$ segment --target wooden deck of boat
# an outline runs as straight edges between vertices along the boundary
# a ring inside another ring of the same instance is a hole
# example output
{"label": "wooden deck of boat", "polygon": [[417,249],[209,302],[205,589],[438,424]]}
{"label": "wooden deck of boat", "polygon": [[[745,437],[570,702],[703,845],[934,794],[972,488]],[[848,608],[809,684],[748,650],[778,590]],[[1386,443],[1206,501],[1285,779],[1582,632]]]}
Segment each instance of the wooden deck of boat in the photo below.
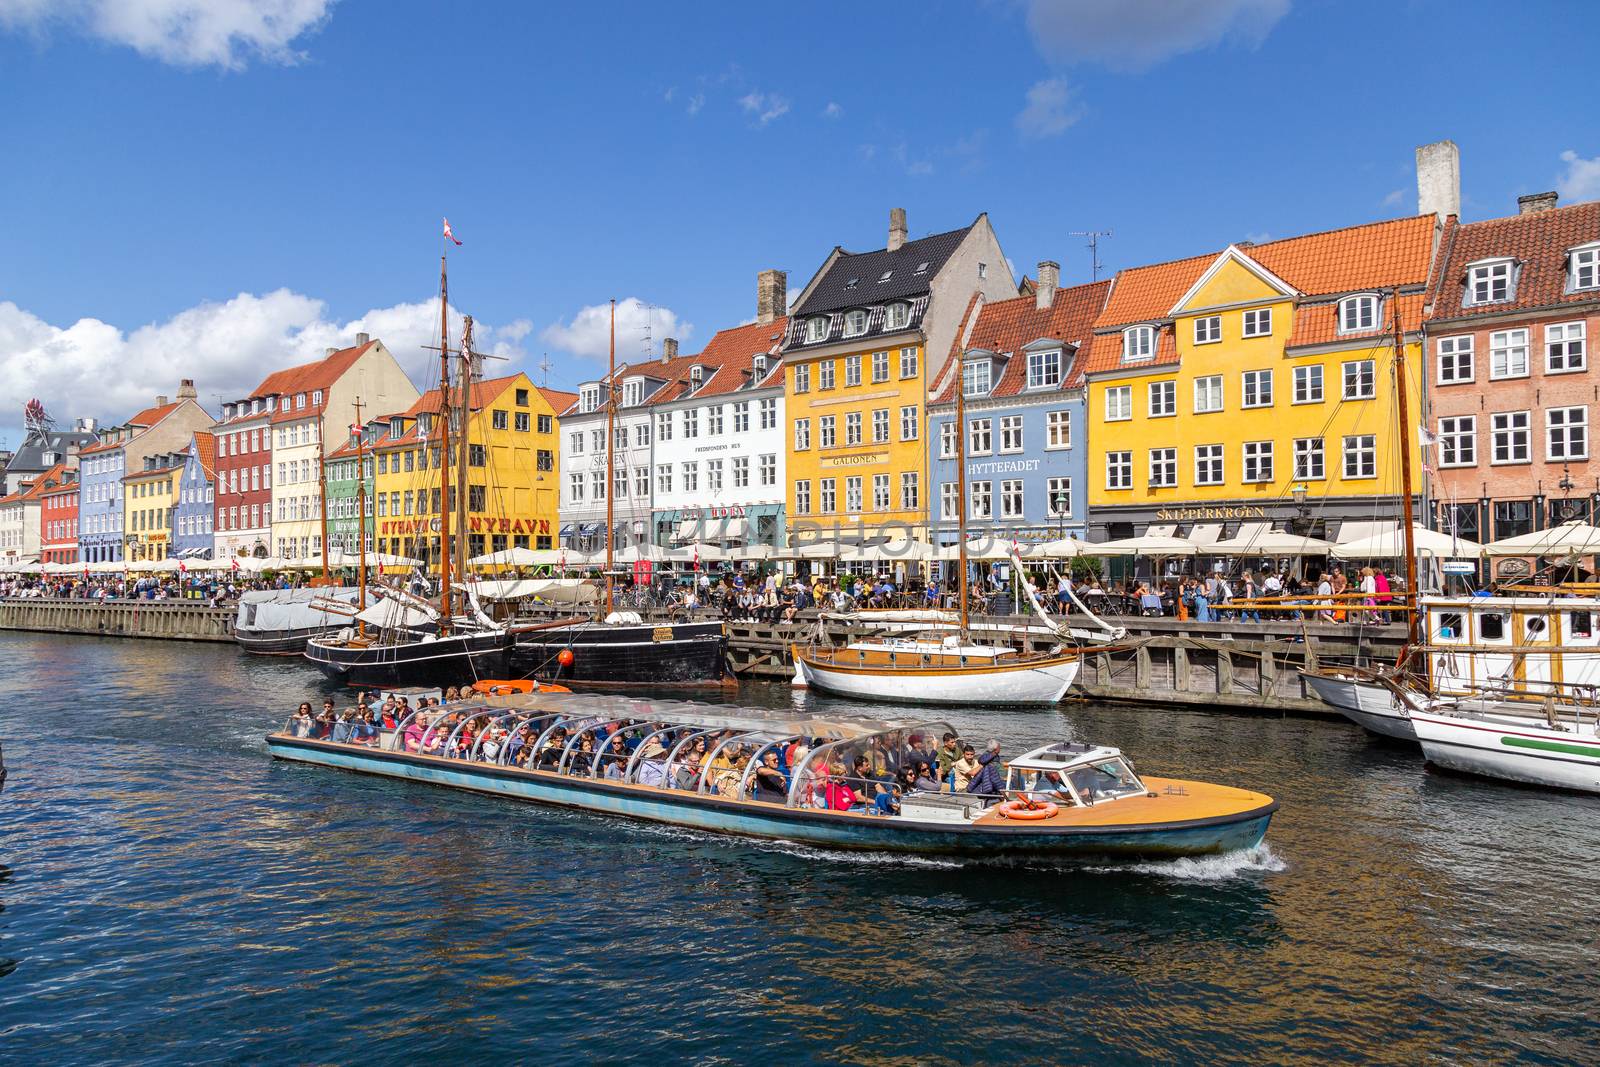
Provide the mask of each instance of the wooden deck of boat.
{"label": "wooden deck of boat", "polygon": [[1087,807],[1059,806],[1057,814],[1047,819],[1020,821],[1006,818],[994,807],[973,822],[979,826],[1098,827],[1176,823],[1239,815],[1272,804],[1271,797],[1256,792],[1207,783],[1142,776],[1150,793],[1119,799]]}

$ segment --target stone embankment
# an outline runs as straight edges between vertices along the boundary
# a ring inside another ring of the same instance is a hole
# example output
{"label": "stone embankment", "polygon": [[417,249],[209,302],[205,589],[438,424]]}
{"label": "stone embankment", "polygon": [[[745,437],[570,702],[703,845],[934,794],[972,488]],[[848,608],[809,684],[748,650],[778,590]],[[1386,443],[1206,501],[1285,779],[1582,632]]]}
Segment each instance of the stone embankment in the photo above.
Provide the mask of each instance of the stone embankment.
{"label": "stone embankment", "polygon": [[202,601],[163,601],[115,600],[100,602],[78,599],[33,599],[9,598],[0,601],[0,629],[94,635],[202,641],[233,641],[232,624],[237,612],[235,607],[209,607]]}

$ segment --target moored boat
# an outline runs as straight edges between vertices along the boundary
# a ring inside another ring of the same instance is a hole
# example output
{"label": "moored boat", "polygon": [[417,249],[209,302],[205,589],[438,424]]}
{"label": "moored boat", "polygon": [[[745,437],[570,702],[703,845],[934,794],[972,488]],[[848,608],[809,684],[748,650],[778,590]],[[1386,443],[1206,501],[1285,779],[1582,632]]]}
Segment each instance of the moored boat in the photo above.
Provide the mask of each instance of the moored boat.
{"label": "moored boat", "polygon": [[1589,722],[1536,721],[1529,718],[1476,710],[1468,703],[1444,703],[1411,712],[1410,719],[1427,760],[1434,765],[1456,771],[1550,788],[1600,793],[1600,732],[1592,715]]}
{"label": "moored boat", "polygon": [[730,677],[726,669],[727,633],[722,622],[701,622],[648,624],[632,613],[620,613],[598,620],[522,632],[516,638],[511,660],[512,671],[520,675],[595,687],[653,685],[719,685]]}
{"label": "moored boat", "polygon": [[1380,671],[1357,667],[1326,666],[1314,671],[1305,671],[1300,674],[1306,684],[1322,701],[1371,733],[1403,741],[1416,741],[1416,735],[1408,717],[1406,704],[1395,683]]}
{"label": "moored boat", "polygon": [[[1251,848],[1260,843],[1278,803],[1261,793],[1206,783],[1140,776],[1118,749],[1065,742],[1043,746],[1007,763],[1000,790],[986,795],[900,788],[889,775],[859,778],[850,769],[904,765],[933,752],[949,724],[922,719],[801,718],[688,703],[607,697],[528,694],[464,701],[411,715],[369,744],[300,736],[292,724],[265,739],[274,757],[703,830],[837,848],[982,858],[1153,857],[1206,855]],[[418,716],[438,715],[422,727]]]}
{"label": "moored boat", "polygon": [[965,642],[952,635],[941,640],[885,639],[853,643],[840,648],[792,648],[795,671],[792,686],[817,688],[854,699],[961,705],[1052,704],[1060,701],[1078,675],[1080,660],[1076,653],[1029,653]]}

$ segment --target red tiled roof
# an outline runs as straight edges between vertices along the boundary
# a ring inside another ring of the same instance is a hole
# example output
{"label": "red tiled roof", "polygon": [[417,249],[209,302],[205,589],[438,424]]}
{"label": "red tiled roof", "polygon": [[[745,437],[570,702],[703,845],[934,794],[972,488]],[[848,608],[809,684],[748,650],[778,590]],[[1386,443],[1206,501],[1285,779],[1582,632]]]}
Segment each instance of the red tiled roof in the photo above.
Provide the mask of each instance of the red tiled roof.
{"label": "red tiled roof", "polygon": [[194,435],[194,442],[199,462],[206,476],[214,479],[215,473],[215,435],[209,432],[197,431]]}
{"label": "red tiled roof", "polygon": [[146,409],[133,416],[129,421],[129,425],[135,426],[148,427],[154,426],[182,404],[182,400]]}
{"label": "red tiled roof", "polygon": [[1105,305],[1096,322],[1097,328],[1106,328],[1165,318],[1173,306],[1215,260],[1220,253],[1210,254],[1159,264],[1126,269],[1117,273]]}
{"label": "red tiled roof", "polygon": [[[436,414],[442,411],[442,392],[437,387],[422,395],[411,407],[401,414],[411,422],[400,436],[391,436],[387,431],[371,447],[398,447],[416,442],[419,438],[419,425],[416,419],[421,413]],[[518,374],[492,379],[486,379],[473,383],[469,398],[470,411],[481,411],[496,400],[505,390],[515,383],[527,380],[524,374]]]}
{"label": "red tiled roof", "polygon": [[[709,397],[774,383],[774,379],[781,380],[780,362],[777,356],[789,323],[788,316],[781,316],[766,324],[750,323],[718,331],[699,354],[677,358],[666,368],[672,372],[666,384],[649,399],[650,404],[685,398],[691,369],[695,365],[704,368],[704,379],[695,397]],[[755,355],[768,355],[768,371],[760,383],[750,383],[750,373]]]}
{"label": "red tiled roof", "polygon": [[250,394],[251,398],[308,392],[314,389],[327,389],[369,349],[378,342],[370,340],[367,344],[338,350],[320,359],[272,373]]}
{"label": "red tiled roof", "polygon": [[[1294,323],[1291,335],[1287,342],[1289,348],[1330,343],[1364,337],[1373,338],[1387,338],[1392,330],[1392,310],[1388,295],[1384,294],[1385,298],[1379,323],[1371,330],[1352,333],[1340,333],[1338,327],[1338,301],[1328,301],[1312,304],[1302,304],[1295,309]],[[1402,328],[1407,334],[1416,331],[1421,327],[1426,294],[1422,292],[1401,293],[1399,305]]]}
{"label": "red tiled roof", "polygon": [[1086,359],[1080,351],[1080,361],[1083,365],[1083,374],[1090,374],[1119,368],[1125,366],[1131,369],[1177,364],[1179,360],[1173,324],[1167,323],[1158,328],[1155,354],[1153,358],[1124,364],[1122,360],[1123,336],[1120,332],[1096,335],[1088,351]]}
{"label": "red tiled roof", "polygon": [[23,484],[18,492],[3,499],[7,501],[25,501],[38,499],[50,491],[60,487],[60,479],[66,469],[66,462],[56,464],[30,481]]}
{"label": "red tiled roof", "polygon": [[[1035,340],[1049,338],[1085,348],[1091,337],[1094,320],[1102,310],[1110,284],[1109,280],[1057,290],[1051,306],[1040,310],[1033,295],[983,304],[969,333],[965,321],[957,334],[956,345],[967,335],[964,350],[983,349],[1011,356],[988,396],[1005,397],[1021,394],[1026,383],[1026,359],[1021,349]],[[1082,361],[1070,352],[1065,353],[1069,366],[1060,388],[1074,388],[1082,385]],[[944,377],[935,403],[953,402],[958,384],[954,373]]]}
{"label": "red tiled roof", "polygon": [[552,408],[558,414],[577,402],[577,393],[541,386],[535,386]]}
{"label": "red tiled roof", "polygon": [[[1594,289],[1567,293],[1567,249],[1600,240],[1600,200],[1521,215],[1461,224],[1448,236],[1447,259],[1437,276],[1431,320],[1493,314],[1516,310],[1595,302],[1600,296]],[[1513,301],[1477,306],[1463,306],[1467,264],[1497,257],[1513,257],[1520,266]]]}

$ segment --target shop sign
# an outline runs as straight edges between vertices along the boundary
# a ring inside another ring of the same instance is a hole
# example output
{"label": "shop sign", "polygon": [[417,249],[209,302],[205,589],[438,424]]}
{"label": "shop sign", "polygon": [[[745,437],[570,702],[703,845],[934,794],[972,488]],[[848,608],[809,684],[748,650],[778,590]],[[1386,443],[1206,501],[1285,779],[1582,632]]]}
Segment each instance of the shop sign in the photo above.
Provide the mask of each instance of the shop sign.
{"label": "shop sign", "polygon": [[1179,521],[1203,519],[1247,519],[1268,518],[1267,513],[1263,506],[1247,505],[1245,506],[1216,506],[1173,508],[1158,509],[1155,518],[1159,521]]}
{"label": "shop sign", "polygon": [[866,466],[888,462],[888,452],[884,450],[870,452],[849,454],[823,457],[820,465],[825,468]]}

